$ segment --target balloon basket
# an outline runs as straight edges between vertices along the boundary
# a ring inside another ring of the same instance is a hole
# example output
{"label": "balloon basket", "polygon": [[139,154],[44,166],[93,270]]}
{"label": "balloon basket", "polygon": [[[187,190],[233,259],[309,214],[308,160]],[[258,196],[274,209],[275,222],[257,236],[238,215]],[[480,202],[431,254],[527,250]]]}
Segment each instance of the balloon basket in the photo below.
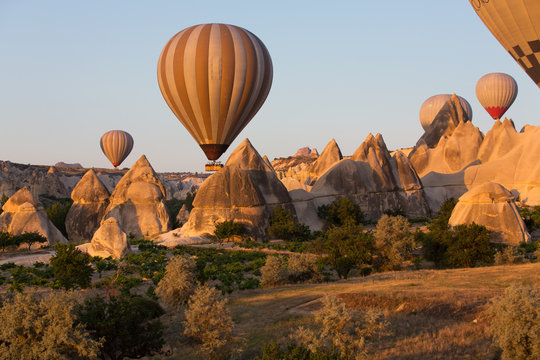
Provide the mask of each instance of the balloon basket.
{"label": "balloon basket", "polygon": [[222,164],[219,162],[212,161],[212,162],[206,164],[205,167],[205,171],[209,172],[213,172],[218,171],[222,168],[223,168],[223,164]]}

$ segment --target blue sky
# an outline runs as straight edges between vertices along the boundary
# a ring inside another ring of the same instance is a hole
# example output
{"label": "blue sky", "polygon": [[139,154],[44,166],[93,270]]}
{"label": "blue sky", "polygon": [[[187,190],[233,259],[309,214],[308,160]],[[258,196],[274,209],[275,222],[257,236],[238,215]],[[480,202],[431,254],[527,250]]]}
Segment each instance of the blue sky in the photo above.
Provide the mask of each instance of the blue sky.
{"label": "blue sky", "polygon": [[202,171],[206,159],[198,146],[168,108],[159,91],[156,76],[157,61],[162,48],[171,36],[184,28],[200,23],[219,22],[241,26],[256,34],[266,45],[272,57],[274,68],[274,81],[267,102],[221,160],[225,161],[233,148],[247,136],[260,153],[272,158],[291,155],[302,145],[321,149],[334,137],[345,155],[352,154],[369,133],[381,132],[390,149],[413,146],[422,133],[417,113],[423,101],[431,95],[454,92],[466,98],[473,106],[473,123],[486,133],[494,123],[477,101],[474,91],[476,81],[487,72],[504,72],[514,76],[520,89],[517,100],[506,115],[514,119],[518,131],[526,123],[537,125],[540,91],[483,25],[467,1],[403,0],[372,1],[364,0],[334,2],[326,1],[116,1],[0,0],[0,120],[1,124],[0,159],[33,164],[53,164],[59,161],[80,163],[87,167],[111,167],[99,148],[99,136],[111,129],[123,129],[134,135],[135,147],[122,166],[130,166],[144,153],[157,171]]}

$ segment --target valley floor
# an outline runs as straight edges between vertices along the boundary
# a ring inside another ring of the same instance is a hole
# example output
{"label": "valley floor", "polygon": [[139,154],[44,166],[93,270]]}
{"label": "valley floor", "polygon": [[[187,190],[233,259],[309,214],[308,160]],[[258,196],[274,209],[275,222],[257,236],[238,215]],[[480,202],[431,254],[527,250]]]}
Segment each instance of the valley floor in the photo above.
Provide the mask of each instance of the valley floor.
{"label": "valley floor", "polygon": [[[248,340],[242,358],[250,359],[259,354],[262,344],[276,340],[286,342],[289,334],[300,325],[309,324],[309,313],[320,305],[318,299],[327,294],[335,295],[351,307],[365,309],[373,309],[382,312],[389,323],[389,333],[369,346],[370,359],[490,359],[496,354],[487,332],[487,318],[481,313],[492,297],[499,295],[512,283],[522,283],[540,287],[540,263],[448,270],[425,270],[382,273],[362,278],[356,278],[332,283],[293,285],[270,289],[259,289],[236,292],[232,295],[230,304],[238,334]],[[173,346],[179,346],[172,356],[177,359],[196,358],[193,348],[187,344],[174,344],[173,338],[178,338],[178,328],[174,324],[178,319],[169,318],[166,322],[170,325],[167,336]]]}

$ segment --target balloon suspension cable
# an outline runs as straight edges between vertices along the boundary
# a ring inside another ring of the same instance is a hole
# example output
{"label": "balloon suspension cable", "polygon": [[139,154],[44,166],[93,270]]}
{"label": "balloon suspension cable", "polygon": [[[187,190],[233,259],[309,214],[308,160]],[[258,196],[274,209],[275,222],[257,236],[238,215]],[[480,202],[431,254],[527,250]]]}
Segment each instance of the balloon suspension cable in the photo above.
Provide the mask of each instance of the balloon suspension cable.
{"label": "balloon suspension cable", "polygon": [[205,166],[205,171],[219,171],[222,167],[223,169],[223,165],[221,162],[217,161],[209,161]]}

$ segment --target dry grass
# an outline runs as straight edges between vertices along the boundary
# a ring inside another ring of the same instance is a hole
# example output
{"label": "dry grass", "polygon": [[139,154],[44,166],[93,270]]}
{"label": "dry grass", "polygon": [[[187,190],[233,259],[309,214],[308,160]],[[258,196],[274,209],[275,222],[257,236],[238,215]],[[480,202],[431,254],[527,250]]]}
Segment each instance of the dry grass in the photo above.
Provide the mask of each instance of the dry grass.
{"label": "dry grass", "polygon": [[540,263],[532,264],[449,270],[430,270],[386,273],[334,283],[310,285],[295,285],[272,289],[260,289],[235,293],[231,299],[231,307],[238,334],[247,338],[247,347],[242,358],[249,359],[258,354],[263,344],[274,339],[285,340],[294,328],[309,322],[309,314],[319,306],[318,299],[325,294],[335,294],[350,307],[380,310],[390,323],[390,334],[371,344],[372,359],[484,359],[493,357],[494,352],[486,332],[487,322],[481,313],[491,298],[502,293],[503,289],[515,282],[540,286]]}

